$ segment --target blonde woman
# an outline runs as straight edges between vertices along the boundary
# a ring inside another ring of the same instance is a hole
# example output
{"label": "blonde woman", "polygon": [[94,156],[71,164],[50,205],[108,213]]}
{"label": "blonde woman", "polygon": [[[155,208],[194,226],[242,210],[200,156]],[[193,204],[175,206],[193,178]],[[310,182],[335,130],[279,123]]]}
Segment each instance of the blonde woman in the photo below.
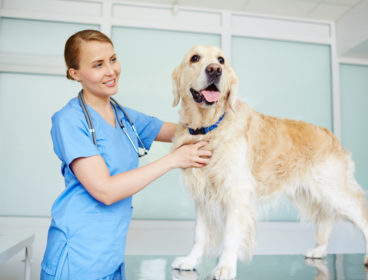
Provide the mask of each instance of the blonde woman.
{"label": "blonde woman", "polygon": [[[176,129],[176,124],[163,122],[157,118],[149,116],[131,109],[114,105],[111,96],[117,93],[119,77],[121,68],[110,39],[101,32],[93,30],[83,30],[71,36],[66,42],[64,55],[67,67],[67,77],[80,82],[82,88],[79,98],[73,98],[59,111],[53,115],[51,134],[55,152],[62,163],[62,173],[65,179],[66,188],[56,200],[52,208],[52,219],[48,235],[47,246],[42,264],[41,279],[124,279],[124,256],[126,237],[132,213],[131,197],[153,181],[172,169],[193,167],[200,168],[208,164],[212,153],[205,148],[206,142],[184,145],[154,162],[138,168],[138,160],[139,146],[149,149],[153,141],[170,142]],[[82,102],[90,117],[95,130],[91,129]],[[137,128],[135,134],[132,124]]]}

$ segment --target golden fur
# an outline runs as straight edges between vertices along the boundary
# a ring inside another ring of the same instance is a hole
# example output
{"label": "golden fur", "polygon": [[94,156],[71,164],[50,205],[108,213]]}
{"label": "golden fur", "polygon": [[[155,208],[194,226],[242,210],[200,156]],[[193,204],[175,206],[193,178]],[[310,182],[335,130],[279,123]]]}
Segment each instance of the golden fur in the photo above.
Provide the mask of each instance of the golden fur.
{"label": "golden fur", "polygon": [[[186,185],[195,202],[197,215],[195,241],[192,251],[187,257],[179,258],[174,261],[173,267],[184,270],[191,270],[198,264],[205,252],[219,254],[219,262],[213,273],[215,279],[233,279],[236,275],[236,266],[237,258],[251,257],[255,242],[256,205],[259,201],[284,192],[300,211],[301,214],[317,222],[316,242],[317,247],[308,251],[305,256],[312,258],[321,258],[325,256],[329,236],[334,224],[340,219],[347,219],[358,225],[367,240],[368,234],[368,217],[363,191],[354,178],[354,165],[348,152],[344,149],[334,135],[326,129],[301,121],[288,120],[264,115],[250,108],[246,103],[237,101],[237,92],[238,80],[233,70],[227,62],[221,64],[219,58],[224,56],[221,50],[215,47],[198,46],[191,49],[184,57],[183,62],[173,71],[174,106],[182,100],[180,111],[180,120],[174,140],[174,148],[186,143],[192,143],[202,140],[208,141],[207,148],[214,152],[209,164],[202,168],[184,169],[184,176]],[[199,92],[206,87],[208,78],[206,71],[207,65],[217,65],[222,71],[217,87],[220,93],[218,101],[211,105],[195,102],[191,93],[191,88]],[[225,111],[225,116],[216,129],[204,135],[191,135],[188,131],[188,127],[195,128],[206,127],[215,123]],[[190,60],[195,55],[199,56],[199,62]]]}

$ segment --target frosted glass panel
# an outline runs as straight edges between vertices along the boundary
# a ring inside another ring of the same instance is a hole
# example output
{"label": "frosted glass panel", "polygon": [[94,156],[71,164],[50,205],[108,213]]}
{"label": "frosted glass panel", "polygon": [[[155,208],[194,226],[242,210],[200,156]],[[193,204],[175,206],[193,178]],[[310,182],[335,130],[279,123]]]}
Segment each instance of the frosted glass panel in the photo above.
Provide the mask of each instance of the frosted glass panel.
{"label": "frosted glass panel", "polygon": [[343,63],[340,67],[341,104],[342,134],[342,140],[344,147],[352,153],[352,157],[355,163],[356,171],[356,177],[358,181],[365,190],[368,190],[368,123],[368,66],[345,65]]}
{"label": "frosted glass panel", "polygon": [[323,45],[305,44],[299,43],[234,37],[232,43],[232,64],[239,77],[240,84],[239,89],[239,98],[245,101],[253,108],[263,113],[283,118],[288,118],[307,121],[332,130],[332,101],[330,61],[330,47]]}
{"label": "frosted glass panel", "polygon": [[[120,82],[120,89],[116,98],[123,104],[149,114],[156,116],[165,121],[177,122],[178,118],[177,108],[171,106],[173,99],[171,81],[171,74],[174,69],[181,61],[185,53],[193,46],[199,44],[220,46],[220,37],[215,35],[181,32],[160,31],[145,29],[114,27],[112,31],[112,37],[118,57],[122,66],[122,72]],[[134,196],[134,218],[139,219],[194,219],[194,206],[181,181],[180,172],[176,170],[162,177],[140,193]],[[171,144],[154,143],[148,157],[143,159],[141,163],[144,164],[160,157],[169,152]]]}
{"label": "frosted glass panel", "polygon": [[[280,117],[307,121],[317,125],[332,129],[332,112],[330,58],[330,51],[329,46],[269,40],[238,37],[234,37],[232,41],[232,65],[239,78],[239,98],[247,103],[253,108],[265,114]],[[294,207],[286,198],[282,198],[269,211],[261,212],[261,218],[265,220],[291,221],[300,219]]]}
{"label": "frosted glass panel", "polygon": [[44,55],[58,55],[62,56],[64,52],[64,46],[67,39],[74,33],[83,29],[99,29],[98,25],[75,24],[67,23],[52,22],[29,20],[23,20],[4,18],[0,18],[0,52],[7,52]]}
{"label": "frosted glass panel", "polygon": [[0,126],[1,130],[0,143],[0,176],[1,180],[0,189],[0,215],[45,216],[49,216],[52,204],[57,196],[64,188],[64,181],[60,171],[61,163],[54,153],[50,134],[52,114],[65,105],[70,98],[77,95],[79,83],[68,81],[65,77],[0,73]]}

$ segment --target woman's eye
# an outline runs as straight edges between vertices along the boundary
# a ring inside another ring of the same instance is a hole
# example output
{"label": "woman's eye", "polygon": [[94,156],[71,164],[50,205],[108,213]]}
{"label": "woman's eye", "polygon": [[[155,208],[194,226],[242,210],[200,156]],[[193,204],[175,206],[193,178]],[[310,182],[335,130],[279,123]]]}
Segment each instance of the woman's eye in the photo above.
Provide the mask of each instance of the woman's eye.
{"label": "woman's eye", "polygon": [[99,63],[95,65],[95,68],[101,68],[102,67],[102,63]]}
{"label": "woman's eye", "polygon": [[194,55],[192,56],[190,61],[193,63],[198,62],[200,60],[200,56],[198,55]]}
{"label": "woman's eye", "polygon": [[224,64],[225,62],[224,58],[222,57],[218,57],[218,60],[220,64]]}
{"label": "woman's eye", "polygon": [[112,63],[113,62],[116,62],[117,60],[117,58],[115,57],[113,58],[111,58]]}

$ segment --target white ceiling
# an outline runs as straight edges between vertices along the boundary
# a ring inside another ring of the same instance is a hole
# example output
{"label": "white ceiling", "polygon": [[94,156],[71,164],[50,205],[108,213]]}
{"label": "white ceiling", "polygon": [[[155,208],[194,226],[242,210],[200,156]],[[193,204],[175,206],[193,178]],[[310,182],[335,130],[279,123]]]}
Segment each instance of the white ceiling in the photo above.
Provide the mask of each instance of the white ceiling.
{"label": "white ceiling", "polygon": [[328,20],[337,20],[350,10],[354,8],[362,0],[135,0],[135,2],[153,3],[170,5],[177,4],[180,6],[186,6],[215,9],[223,9],[227,10],[248,12],[291,17]]}
{"label": "white ceiling", "polygon": [[[337,27],[337,45],[340,56],[346,56],[358,58],[368,59],[368,0],[135,0],[135,2],[149,3],[169,5],[188,6],[209,9],[238,11],[268,15],[310,19],[334,21]],[[339,44],[342,45],[339,52]],[[350,42],[347,45],[346,41]]]}

